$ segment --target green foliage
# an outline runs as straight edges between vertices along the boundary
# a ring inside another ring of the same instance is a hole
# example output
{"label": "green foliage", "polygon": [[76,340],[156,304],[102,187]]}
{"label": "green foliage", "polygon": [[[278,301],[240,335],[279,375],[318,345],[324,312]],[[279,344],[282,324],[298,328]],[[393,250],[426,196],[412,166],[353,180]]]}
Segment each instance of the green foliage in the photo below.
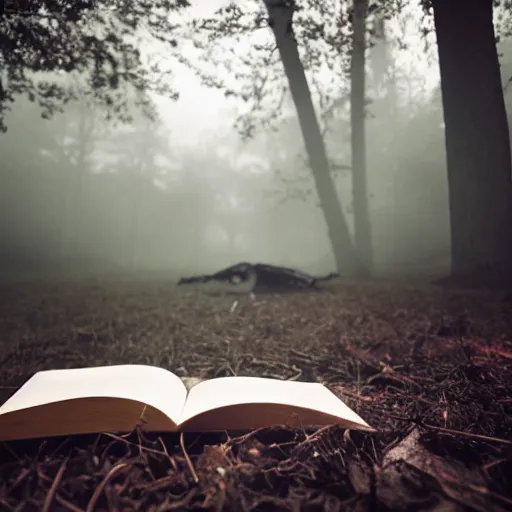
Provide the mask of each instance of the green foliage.
{"label": "green foliage", "polygon": [[124,118],[129,115],[127,90],[135,91],[135,102],[144,103],[147,98],[144,93],[150,89],[170,95],[169,87],[154,79],[144,64],[140,50],[141,34],[145,33],[152,39],[174,48],[178,44],[172,33],[176,25],[172,20],[171,14],[189,6],[188,0],[26,0],[22,2],[2,0],[0,4],[0,118],[0,128],[5,131],[4,116],[16,97],[21,94],[40,104],[45,118],[62,109],[65,104],[76,97],[76,93],[65,81],[59,79],[64,74],[74,72],[83,77],[87,88],[112,116]]}

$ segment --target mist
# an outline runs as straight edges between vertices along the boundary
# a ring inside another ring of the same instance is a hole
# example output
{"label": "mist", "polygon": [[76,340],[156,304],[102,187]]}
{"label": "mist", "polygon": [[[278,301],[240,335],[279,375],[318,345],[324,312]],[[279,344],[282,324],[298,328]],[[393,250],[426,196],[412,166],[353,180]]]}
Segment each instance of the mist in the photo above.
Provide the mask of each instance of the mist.
{"label": "mist", "polygon": [[4,510],[389,510],[509,511],[512,500],[512,154],[512,0],[117,0],[2,2],[0,25],[0,506]]}
{"label": "mist", "polygon": [[[206,86],[189,70],[175,66],[173,84],[181,94],[177,101],[153,94],[156,116],[152,122],[134,106],[131,121],[124,124],[107,119],[101,108],[88,95],[67,104],[62,112],[43,119],[40,107],[20,95],[4,120],[9,130],[0,136],[3,164],[0,170],[0,235],[3,240],[0,263],[4,275],[108,272],[131,273],[160,272],[173,275],[218,269],[239,261],[261,261],[300,268],[315,273],[333,271],[335,263],[300,133],[300,127],[290,97],[286,95],[281,114],[270,128],[256,130],[250,138],[243,138],[235,125],[244,104]],[[369,96],[366,125],[369,202],[376,275],[441,275],[450,271],[450,238],[443,115],[435,48],[426,54],[418,37],[407,36],[407,11],[396,23],[409,43],[406,51],[388,42],[378,42],[367,51]],[[339,196],[351,227],[350,118],[346,92],[339,88],[330,117],[323,116],[318,93],[315,99]],[[504,84],[512,72],[511,45],[503,45],[502,55]],[[378,73],[390,63],[394,73],[383,80]],[[330,88],[329,78],[319,77],[320,87]],[[506,91],[510,114],[512,91]]]}

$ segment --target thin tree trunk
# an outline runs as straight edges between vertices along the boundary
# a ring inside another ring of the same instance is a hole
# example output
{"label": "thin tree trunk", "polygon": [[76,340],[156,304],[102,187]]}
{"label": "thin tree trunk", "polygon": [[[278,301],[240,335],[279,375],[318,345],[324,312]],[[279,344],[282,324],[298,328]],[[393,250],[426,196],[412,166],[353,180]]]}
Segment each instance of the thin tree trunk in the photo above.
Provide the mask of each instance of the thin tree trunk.
{"label": "thin tree trunk", "polygon": [[357,262],[354,249],[349,230],[332,177],[324,143],[312,101],[310,91],[293,33],[292,21],[295,5],[294,0],[263,0],[268,11],[270,24],[272,28],[297,112],[310,164],[326,223],[331,244],[339,273],[343,275],[355,275]]}
{"label": "thin tree trunk", "polygon": [[[388,128],[388,133],[383,144],[384,150],[388,156],[390,168],[390,197],[392,204],[391,226],[393,226],[386,238],[387,245],[385,249],[386,259],[390,258],[395,266],[399,261],[397,221],[400,211],[400,199],[398,183],[398,148],[397,125],[398,116],[396,63],[393,58],[387,34],[387,27],[384,6],[383,4],[380,11],[375,14],[374,29],[374,44],[370,51],[370,62],[372,73],[372,86],[377,92],[381,87],[385,89],[385,107],[383,111],[384,118]],[[373,266],[376,260],[372,260]]]}
{"label": "thin tree trunk", "polygon": [[511,270],[510,260],[512,252],[512,187],[509,131],[501,82],[493,22],[493,0],[432,0],[438,45],[444,113],[451,224],[452,262],[452,280],[468,282],[474,280],[494,283],[509,279]]}
{"label": "thin tree trunk", "polygon": [[355,0],[353,11],[353,40],[351,62],[351,137],[352,159],[352,180],[354,223],[355,246],[359,263],[360,272],[366,277],[370,275],[373,264],[373,256],[371,230],[371,224],[369,214],[367,183],[365,114],[365,92],[366,86],[365,79],[366,23],[368,7],[368,0]]}

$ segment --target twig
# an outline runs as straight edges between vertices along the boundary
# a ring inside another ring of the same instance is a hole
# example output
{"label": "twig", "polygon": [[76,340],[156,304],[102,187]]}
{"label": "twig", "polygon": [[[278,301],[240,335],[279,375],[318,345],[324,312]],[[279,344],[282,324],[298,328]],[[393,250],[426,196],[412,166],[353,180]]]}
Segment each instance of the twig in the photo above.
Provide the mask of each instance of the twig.
{"label": "twig", "polygon": [[65,499],[57,493],[55,496],[55,501],[72,512],[83,512],[83,509],[82,509]]}
{"label": "twig", "polygon": [[4,442],[2,443],[2,447],[6,449],[18,462],[21,462],[21,458],[10,448],[8,443]]}
{"label": "twig", "polygon": [[503,444],[512,445],[512,441],[500,438],[483,435],[477,434],[441,427],[437,427],[429,424],[421,423],[421,426],[442,433],[453,435],[458,435],[470,438],[483,440],[484,441],[495,442]]}
{"label": "twig", "polygon": [[86,512],[93,512],[97,501],[100,495],[108,481],[120,470],[128,466],[128,463],[121,463],[112,467],[112,468],[103,479],[95,490],[92,496],[87,505]]}
{"label": "twig", "polygon": [[[4,510],[8,511],[12,511],[16,510],[3,498],[0,498],[0,505],[4,507]],[[17,506],[17,508],[16,511],[18,508]]]}
{"label": "twig", "polygon": [[28,469],[23,469],[18,476],[14,482],[10,487],[10,493],[14,489],[30,474],[30,470]]}
{"label": "twig", "polygon": [[277,380],[286,380],[283,376],[275,373],[269,372],[264,372],[262,375],[262,377],[269,378]]}
{"label": "twig", "polygon": [[311,361],[312,359],[312,357],[310,355],[293,348],[290,348],[289,353],[290,354],[307,361]]}
{"label": "twig", "polygon": [[172,485],[175,480],[175,475],[169,475],[155,480],[151,482],[143,484],[143,488],[147,491],[152,493],[163,489],[168,488]]}
{"label": "twig", "polygon": [[163,451],[168,459],[173,468],[175,472],[178,472],[178,467],[175,460],[169,454],[165,444],[162,438],[159,435],[158,440],[162,447]]}
{"label": "twig", "polygon": [[252,438],[256,435],[268,429],[266,428],[268,427],[263,427],[256,429],[249,432],[240,436],[233,438],[228,441],[231,445],[239,445],[247,441]]}
{"label": "twig", "polygon": [[61,465],[46,496],[42,508],[42,512],[48,512],[49,510],[57,489],[59,485],[67,465],[67,459],[65,459]]}
{"label": "twig", "polygon": [[294,365],[292,365],[292,369],[297,372],[297,373],[288,379],[290,381],[295,381],[302,376],[303,372],[302,369],[298,368]]}
{"label": "twig", "polygon": [[413,423],[421,427],[438,432],[457,436],[457,435],[473,439],[477,439],[490,442],[494,442],[508,445],[512,445],[512,441],[501,438],[466,432],[458,430],[451,429],[443,427],[439,427],[427,424],[417,418],[411,418],[396,416],[383,411],[379,413],[393,419],[400,421]]}
{"label": "twig", "polygon": [[161,456],[166,454],[157,450],[140,445],[123,438],[122,436],[118,436],[114,434],[106,432],[102,433],[106,436],[111,438],[117,441],[123,442],[134,447],[136,447],[141,450],[150,453],[157,455]]}
{"label": "twig", "polygon": [[343,394],[352,398],[367,402],[373,402],[375,401],[374,397],[362,395],[362,394],[354,392],[347,390],[341,386],[336,386],[336,388],[340,390],[342,394]]}
{"label": "twig", "polygon": [[481,467],[487,473],[489,469],[491,469],[496,466],[508,461],[508,459],[506,458],[502,458],[495,460],[488,463]]}
{"label": "twig", "polygon": [[184,434],[182,431],[180,434],[180,445],[184,455],[186,461],[192,475],[193,479],[196,484],[199,483],[199,478],[191,460],[186,450],[184,442]]}

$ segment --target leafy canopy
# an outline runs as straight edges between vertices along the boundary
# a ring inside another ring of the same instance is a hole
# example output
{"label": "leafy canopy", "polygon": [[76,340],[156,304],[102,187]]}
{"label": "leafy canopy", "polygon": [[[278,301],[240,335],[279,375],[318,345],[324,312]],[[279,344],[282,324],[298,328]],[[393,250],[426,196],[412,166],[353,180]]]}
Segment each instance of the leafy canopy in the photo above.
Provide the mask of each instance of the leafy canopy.
{"label": "leafy canopy", "polygon": [[157,41],[171,47],[178,46],[173,34],[177,13],[190,5],[188,0],[0,0],[0,129],[5,130],[4,117],[17,95],[27,95],[31,101],[37,101],[43,108],[43,116],[48,116],[76,97],[76,89],[70,86],[65,74],[74,73],[81,77],[85,89],[104,105],[109,113],[117,117],[127,116],[129,100],[141,103],[145,102],[145,93],[150,90],[165,94],[172,94],[168,84],[158,80],[158,66],[149,67],[145,64],[140,49],[142,41]]}

